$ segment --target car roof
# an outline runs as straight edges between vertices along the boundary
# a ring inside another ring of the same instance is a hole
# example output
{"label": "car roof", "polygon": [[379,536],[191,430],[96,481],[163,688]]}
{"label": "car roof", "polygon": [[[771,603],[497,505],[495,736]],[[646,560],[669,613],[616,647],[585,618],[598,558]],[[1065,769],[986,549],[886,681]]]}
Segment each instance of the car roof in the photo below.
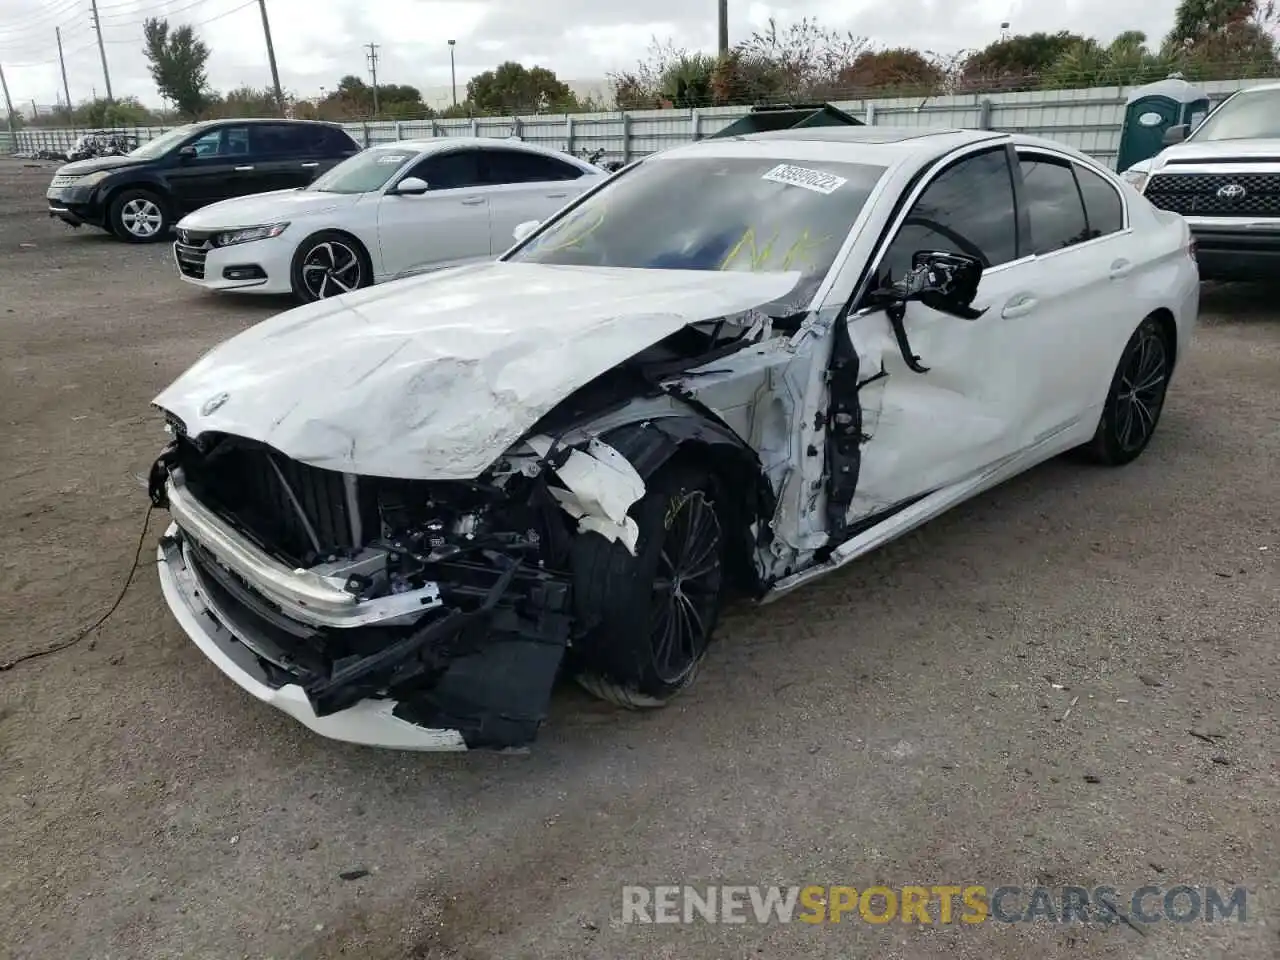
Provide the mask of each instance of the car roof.
{"label": "car roof", "polygon": [[396,140],[372,144],[368,149],[397,149],[422,153],[430,153],[450,148],[467,146],[518,149],[536,153],[570,158],[580,163],[584,162],[553,148],[512,138],[479,137],[467,136],[440,136],[442,137]]}
{"label": "car roof", "polygon": [[342,128],[341,124],[332,121],[265,117],[255,117],[253,118],[220,118],[194,122],[189,126],[196,127],[209,127],[228,124],[241,125],[276,124],[301,125],[315,125]]}
{"label": "car roof", "polygon": [[664,151],[660,156],[673,157],[704,155],[740,155],[759,152],[772,157],[784,158],[792,154],[799,158],[839,160],[889,166],[910,158],[937,156],[972,143],[1009,141],[1009,134],[995,131],[965,130],[952,128],[865,126],[841,126],[837,127],[816,127],[748,134],[719,138],[710,138]]}

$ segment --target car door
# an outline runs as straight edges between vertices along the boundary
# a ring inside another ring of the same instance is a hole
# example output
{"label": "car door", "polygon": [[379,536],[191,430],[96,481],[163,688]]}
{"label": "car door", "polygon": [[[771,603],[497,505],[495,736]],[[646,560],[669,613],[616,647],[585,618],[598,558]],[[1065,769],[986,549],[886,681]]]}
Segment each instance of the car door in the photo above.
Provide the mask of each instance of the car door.
{"label": "car door", "polygon": [[[396,276],[421,267],[467,261],[491,255],[488,191],[482,183],[478,149],[456,148],[429,155],[403,174],[395,178],[378,201],[378,240],[386,276]],[[419,195],[402,195],[394,192],[395,185],[408,177],[419,178],[428,184],[428,191]]]}
{"label": "car door", "polygon": [[492,252],[497,255],[512,245],[515,226],[531,220],[542,221],[557,211],[583,189],[583,171],[574,165],[544,154],[510,148],[491,147],[481,153],[483,181],[489,186],[489,202]]}
{"label": "car door", "polygon": [[864,303],[848,320],[849,335],[859,360],[857,401],[862,411],[864,444],[847,519],[852,524],[984,472],[1017,454],[1030,440],[1025,420],[1047,357],[1038,342],[1027,334],[1029,310],[1039,293],[1041,266],[1019,250],[1021,225],[1015,201],[1012,151],[1005,145],[968,152],[952,160],[916,187],[873,263],[872,289],[902,278],[910,269],[917,251],[943,251],[979,257],[984,267],[973,307],[984,312],[975,319],[963,319],[915,302],[907,303],[902,325],[908,349],[901,348],[886,310]]}
{"label": "car door", "polygon": [[166,174],[174,197],[184,211],[194,210],[209,203],[257,192],[251,177],[253,166],[249,153],[248,125],[232,125],[209,131],[182,145],[195,148],[195,157],[185,157],[174,151],[173,165]]}
{"label": "car door", "polygon": [[1034,303],[1018,320],[1028,337],[1036,337],[1052,355],[1054,361],[1045,365],[1026,415],[1034,436],[1071,426],[1102,400],[1117,359],[1138,318],[1125,319],[1130,304],[1138,298],[1129,295],[1142,252],[1135,249],[1131,233],[1125,227],[1125,208],[1119,191],[1098,174],[1068,156],[1047,149],[1018,147],[1017,152],[1020,177],[1019,200],[1029,219],[1026,249],[1034,256],[1037,272]]}
{"label": "car door", "polygon": [[[304,186],[310,182],[319,163],[315,161],[315,146],[306,125],[261,123],[249,126],[253,169],[251,176],[258,185],[258,192],[288,189]],[[308,161],[316,165],[308,167]]]}

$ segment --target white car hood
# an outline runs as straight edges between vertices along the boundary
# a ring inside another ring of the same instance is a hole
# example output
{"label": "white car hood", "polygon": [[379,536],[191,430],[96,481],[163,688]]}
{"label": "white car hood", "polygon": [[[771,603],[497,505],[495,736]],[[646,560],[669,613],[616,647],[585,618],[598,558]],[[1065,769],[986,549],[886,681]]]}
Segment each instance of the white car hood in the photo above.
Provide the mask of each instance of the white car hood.
{"label": "white car hood", "polygon": [[182,420],[190,437],[214,430],[264,442],[297,461],[344,472],[411,479],[471,479],[485,470],[561,399],[599,375],[688,324],[740,312],[785,297],[801,274],[599,268],[492,262],[449,269],[293,309],[254,326],[213,349],[153,401]]}
{"label": "white car hood", "polygon": [[288,189],[257,194],[220,201],[203,207],[187,215],[176,225],[181,229],[208,230],[263,225],[286,221],[305,215],[323,214],[338,209],[353,206],[360,198],[362,194],[340,194],[306,190]]}
{"label": "white car hood", "polygon": [[1260,161],[1280,157],[1280,139],[1238,139],[1198,142],[1187,142],[1165,148],[1154,160],[1156,166],[1163,167],[1173,160],[1184,162],[1195,160],[1202,160],[1210,163],[1221,158],[1240,159],[1256,158]]}

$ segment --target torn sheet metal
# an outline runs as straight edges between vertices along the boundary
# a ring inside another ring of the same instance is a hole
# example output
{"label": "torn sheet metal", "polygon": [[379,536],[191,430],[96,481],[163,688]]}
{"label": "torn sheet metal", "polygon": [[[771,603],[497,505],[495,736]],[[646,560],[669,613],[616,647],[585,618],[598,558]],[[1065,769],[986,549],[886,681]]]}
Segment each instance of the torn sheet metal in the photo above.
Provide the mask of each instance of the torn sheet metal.
{"label": "torn sheet metal", "polygon": [[685,326],[738,313],[784,298],[798,283],[800,272],[760,273],[558,266],[493,262],[439,271],[287,311],[252,327],[212,350],[155,399],[156,405],[180,418],[191,438],[212,430],[258,440],[303,463],[348,473],[408,479],[472,479],[484,471],[548,411],[576,389]]}
{"label": "torn sheet metal", "polygon": [[[588,442],[585,450],[571,449],[566,460],[553,471],[567,489],[549,488],[564,511],[577,521],[579,531],[593,531],[610,540],[622,543],[634,556],[639,532],[636,522],[627,514],[630,509],[645,493],[644,481],[629,461],[614,448],[595,438]],[[525,441],[542,457],[546,457],[555,442],[549,437],[539,435]]]}

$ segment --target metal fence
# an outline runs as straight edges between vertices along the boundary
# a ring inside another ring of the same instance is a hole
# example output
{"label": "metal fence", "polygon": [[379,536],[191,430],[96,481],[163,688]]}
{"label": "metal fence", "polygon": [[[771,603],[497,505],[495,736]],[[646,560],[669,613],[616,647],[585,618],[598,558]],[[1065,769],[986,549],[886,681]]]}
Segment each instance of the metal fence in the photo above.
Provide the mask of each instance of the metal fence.
{"label": "metal fence", "polygon": [[[839,101],[834,105],[870,123],[883,126],[979,128],[1044,136],[1073,146],[1112,166],[1116,159],[1126,99],[1132,88],[1110,87],[1069,90]],[[625,161],[714,133],[749,112],[747,107],[704,108],[444,120],[370,121],[343,124],[365,146],[405,139],[450,136],[520,137],[528,141],[582,155],[603,149],[605,160]],[[84,130],[33,128],[16,133],[16,152],[65,151]],[[1215,102],[1238,89],[1267,82],[1261,79],[1204,82],[1201,86]],[[157,126],[121,131],[136,135],[142,143],[172,128]]]}

